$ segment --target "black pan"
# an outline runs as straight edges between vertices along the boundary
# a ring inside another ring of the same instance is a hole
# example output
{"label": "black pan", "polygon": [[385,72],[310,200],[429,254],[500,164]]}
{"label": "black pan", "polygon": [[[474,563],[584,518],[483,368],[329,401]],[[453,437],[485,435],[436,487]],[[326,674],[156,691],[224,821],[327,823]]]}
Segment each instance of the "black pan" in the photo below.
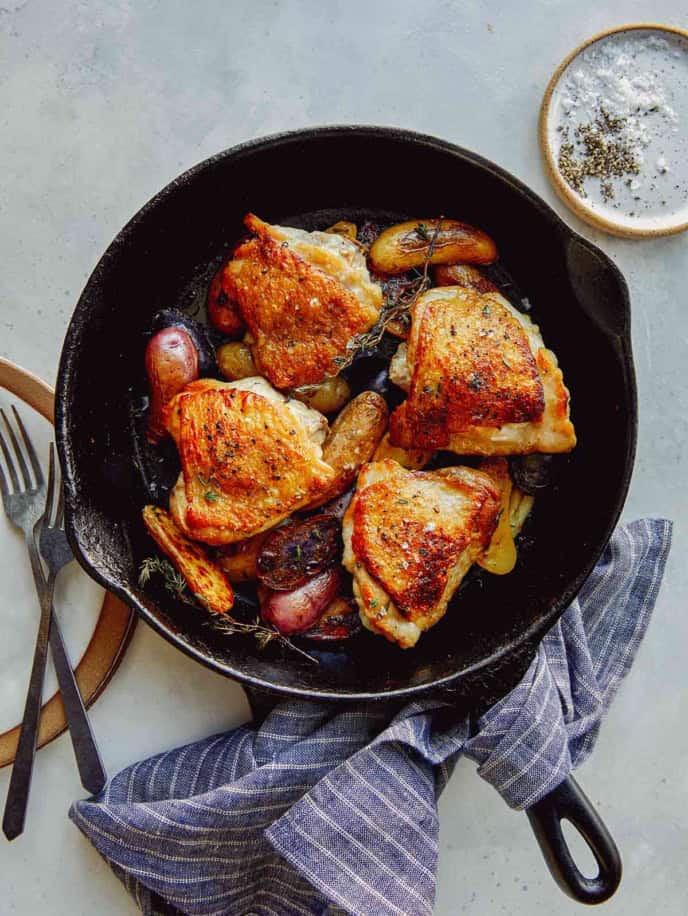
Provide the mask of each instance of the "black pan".
{"label": "black pan", "polygon": [[[575,596],[601,554],[621,513],[632,470],[637,426],[628,293],[622,275],[602,252],[571,231],[541,199],[504,171],[472,153],[436,139],[399,130],[367,127],[334,127],[297,131],[247,143],[210,158],[179,177],[139,211],[112,243],[87,282],[68,329],[60,365],[56,397],[56,427],[66,489],[67,527],[78,560],[95,579],[123,599],[168,640],[211,668],[255,688],[330,700],[390,699],[448,687],[477,703],[486,701],[489,672],[511,671],[514,660],[527,661],[534,647]],[[494,237],[515,288],[527,295],[546,342],[557,354],[570,390],[579,445],[571,455],[553,461],[553,483],[537,500],[517,569],[507,577],[474,577],[465,585],[445,619],[405,653],[371,636],[318,655],[319,665],[278,647],[259,652],[251,638],[221,636],[184,605],[137,583],[139,563],[153,551],[140,520],[141,503],[150,498],[134,459],[132,410],[142,389],[143,350],[153,314],[170,306],[195,309],[224,253],[243,234],[242,217],[249,209],[270,221],[319,229],[341,218],[382,220],[442,214],[476,224]],[[612,894],[620,877],[619,855],[598,819],[595,829],[574,804],[572,780],[530,812],[550,857],[559,857],[559,881],[577,898],[596,903]],[[581,822],[601,866],[599,879],[586,880],[565,857],[555,807],[566,802],[570,818]]]}

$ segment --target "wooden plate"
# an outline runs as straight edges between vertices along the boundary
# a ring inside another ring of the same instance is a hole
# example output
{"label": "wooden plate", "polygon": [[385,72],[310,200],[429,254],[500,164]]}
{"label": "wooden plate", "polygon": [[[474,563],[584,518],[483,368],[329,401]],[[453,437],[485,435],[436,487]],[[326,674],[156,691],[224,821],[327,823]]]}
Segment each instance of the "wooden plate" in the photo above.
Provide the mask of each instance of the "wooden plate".
{"label": "wooden plate", "polygon": [[[685,217],[686,207],[682,206],[675,212],[670,212],[663,218],[657,217],[649,224],[634,225],[628,214],[621,213],[618,219],[606,209],[601,212],[598,207],[593,207],[564,180],[558,168],[552,144],[552,119],[555,108],[555,98],[562,80],[572,63],[577,60],[584,51],[601,41],[634,32],[655,32],[671,40],[688,40],[688,31],[679,27],[650,23],[620,25],[594,35],[576,47],[559,65],[553,74],[546,88],[539,116],[539,144],[546,172],[555,190],[564,203],[580,218],[592,226],[617,236],[628,238],[650,238],[675,234],[688,229],[688,222]],[[688,174],[688,168],[684,168],[680,179],[685,184]],[[681,130],[686,130],[684,122]]]}
{"label": "wooden plate", "polygon": [[[106,591],[99,617],[89,643],[76,669],[76,679],[86,706],[90,706],[104,689],[119,665],[132,634],[136,618],[135,613]],[[54,420],[53,390],[41,379],[0,357],[0,387],[8,391],[31,407],[52,424]],[[67,724],[59,691],[43,705],[38,741],[38,746],[42,747],[65,731]],[[0,768],[9,764],[14,760],[20,729],[19,725],[0,734]],[[27,588],[33,589],[33,584],[27,580]]]}

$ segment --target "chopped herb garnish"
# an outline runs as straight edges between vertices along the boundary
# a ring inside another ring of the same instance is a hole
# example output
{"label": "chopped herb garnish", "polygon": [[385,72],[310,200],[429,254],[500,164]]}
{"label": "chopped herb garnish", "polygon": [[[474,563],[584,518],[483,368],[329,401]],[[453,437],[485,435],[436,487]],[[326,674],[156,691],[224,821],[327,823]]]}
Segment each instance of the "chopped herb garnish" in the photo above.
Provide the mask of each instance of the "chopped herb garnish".
{"label": "chopped herb garnish", "polygon": [[485,317],[489,317],[491,313],[490,311],[490,307],[487,303],[483,308],[482,311],[482,315]]}
{"label": "chopped herb garnish", "polygon": [[302,548],[300,544],[297,544],[295,548],[295,553],[297,562],[301,562],[303,556],[303,552]]}
{"label": "chopped herb garnish", "polygon": [[430,241],[430,233],[427,226],[423,223],[419,223],[416,227],[415,231],[417,235],[421,238],[426,241]]}
{"label": "chopped herb garnish", "polygon": [[218,494],[213,490],[209,489],[204,494],[204,499],[208,502],[212,503],[217,501],[219,498]]}
{"label": "chopped herb garnish", "polygon": [[378,602],[379,603],[377,599],[374,598],[369,601],[369,606],[370,608],[374,608],[378,606]]}

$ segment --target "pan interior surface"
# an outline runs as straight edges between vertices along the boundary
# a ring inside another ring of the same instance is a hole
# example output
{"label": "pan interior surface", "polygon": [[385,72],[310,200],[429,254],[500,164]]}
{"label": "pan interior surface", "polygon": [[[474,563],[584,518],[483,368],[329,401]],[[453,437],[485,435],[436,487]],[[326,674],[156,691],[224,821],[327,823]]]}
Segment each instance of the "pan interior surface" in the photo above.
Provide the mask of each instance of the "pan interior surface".
{"label": "pan interior surface", "polygon": [[[392,129],[330,128],[283,135],[241,146],[208,160],[177,179],[139,212],[110,246],[82,293],[65,341],[58,382],[57,429],[65,476],[70,539],[82,564],[178,647],[219,671],[252,683],[295,693],[346,698],[413,692],[452,680],[544,632],[570,602],[601,553],[621,510],[631,474],[635,440],[635,391],[628,333],[628,302],[624,281],[605,256],[571,232],[542,201],[505,173],[476,156],[439,141]],[[324,651],[303,643],[314,660],[274,645],[261,652],[250,637],[222,635],[209,626],[205,615],[175,601],[151,582],[144,589],[138,585],[139,564],[155,550],[141,523],[141,509],[147,497],[132,451],[130,406],[143,384],[144,349],[153,314],[166,307],[192,309],[203,297],[211,275],[243,232],[242,218],[249,209],[270,222],[322,228],[340,219],[385,221],[410,215],[421,218],[443,215],[478,225],[495,239],[503,262],[530,304],[547,346],[556,353],[572,396],[572,415],[580,443],[571,455],[556,458],[553,484],[539,497],[523,538],[518,565],[510,576],[472,576],[452,604],[444,620],[422,637],[416,649],[403,651],[369,635]]]}

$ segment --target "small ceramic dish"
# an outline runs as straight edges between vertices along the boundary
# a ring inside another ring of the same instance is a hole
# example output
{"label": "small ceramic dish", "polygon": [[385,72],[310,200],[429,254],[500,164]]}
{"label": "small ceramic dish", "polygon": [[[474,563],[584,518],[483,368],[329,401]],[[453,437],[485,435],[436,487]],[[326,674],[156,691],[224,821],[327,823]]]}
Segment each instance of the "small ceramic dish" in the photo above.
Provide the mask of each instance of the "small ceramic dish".
{"label": "small ceramic dish", "polygon": [[[644,238],[675,234],[688,228],[688,30],[655,24],[630,24],[599,33],[576,48],[557,68],[545,91],[539,122],[539,141],[547,173],[558,195],[581,219],[612,234],[630,238]],[[617,175],[589,175],[603,159],[617,164]]]}
{"label": "small ceramic dish", "polygon": [[[0,507],[0,581],[2,585],[3,601],[0,616],[0,632],[4,634],[0,649],[0,768],[14,761],[20,727],[15,724],[23,709],[39,615],[26,549],[20,534],[15,530]],[[76,678],[86,705],[90,706],[104,689],[121,661],[135,623],[135,615],[119,600],[95,585],[74,562],[59,577],[55,603],[58,609],[68,648],[73,657],[81,658],[76,671]],[[0,404],[6,411],[10,404],[18,405],[24,422],[40,457],[47,454],[48,443],[53,436],[53,391],[44,381],[0,357]],[[50,670],[47,674],[46,692],[51,697],[43,706],[38,742],[40,748],[62,733],[67,726],[60,695],[56,691],[55,674]],[[26,576],[16,573],[26,566]]]}

